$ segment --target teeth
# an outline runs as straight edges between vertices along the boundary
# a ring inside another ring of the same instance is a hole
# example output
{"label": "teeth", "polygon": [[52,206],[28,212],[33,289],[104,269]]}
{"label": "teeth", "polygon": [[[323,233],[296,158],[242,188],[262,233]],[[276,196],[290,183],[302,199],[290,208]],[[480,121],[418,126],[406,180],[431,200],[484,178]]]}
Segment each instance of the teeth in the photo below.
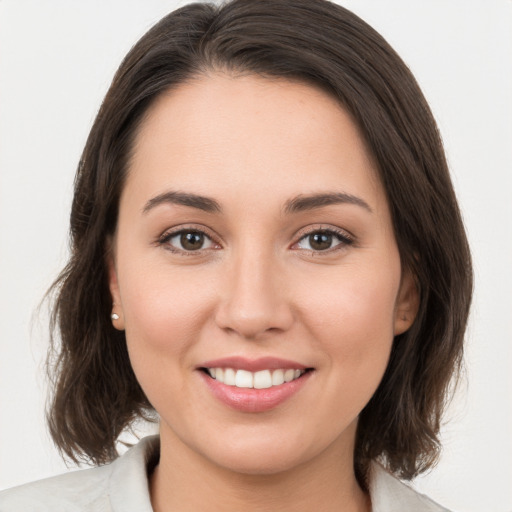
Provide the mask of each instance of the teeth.
{"label": "teeth", "polygon": [[241,388],[252,388],[253,386],[253,375],[251,372],[243,370],[238,370],[236,373],[235,382],[235,386]]}
{"label": "teeth", "polygon": [[242,388],[247,388],[264,389],[290,382],[298,378],[304,374],[306,370],[294,369],[288,369],[264,370],[253,373],[245,370],[235,370],[231,368],[207,368],[207,371],[212,378],[227,385]]}
{"label": "teeth", "polygon": [[293,380],[295,376],[295,370],[291,369],[289,369],[284,372],[284,380],[285,382],[289,382]]}
{"label": "teeth", "polygon": [[284,370],[275,370],[272,374],[272,385],[280,385],[284,383]]}
{"label": "teeth", "polygon": [[272,385],[272,378],[271,374],[269,370],[258,371],[258,372],[254,373],[253,383],[253,387],[257,389],[261,389],[270,388]]}
{"label": "teeth", "polygon": [[[224,384],[232,386],[235,386],[236,379],[236,375],[234,370],[230,368],[228,368],[224,370]],[[216,373],[216,380],[217,378],[217,371]],[[219,381],[220,379],[220,374],[219,376]]]}

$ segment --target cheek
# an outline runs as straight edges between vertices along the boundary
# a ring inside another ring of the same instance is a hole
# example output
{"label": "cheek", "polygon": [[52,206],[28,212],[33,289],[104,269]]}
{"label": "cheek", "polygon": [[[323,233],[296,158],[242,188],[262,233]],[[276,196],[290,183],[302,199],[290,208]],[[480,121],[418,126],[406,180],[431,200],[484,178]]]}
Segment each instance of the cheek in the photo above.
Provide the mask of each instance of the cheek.
{"label": "cheek", "polygon": [[308,286],[309,292],[303,310],[308,319],[306,324],[310,326],[312,337],[320,350],[329,358],[329,364],[338,371],[332,372],[333,378],[352,383],[358,382],[364,389],[366,381],[370,388],[377,385],[386,368],[394,336],[394,312],[399,280],[399,267],[389,269],[385,272],[359,272],[355,268],[340,274],[339,278],[329,281],[323,286]]}
{"label": "cheek", "polygon": [[141,381],[156,375],[161,370],[164,374],[172,369],[175,373],[187,365],[190,350],[200,337],[200,331],[208,314],[212,307],[211,291],[201,283],[202,276],[192,272],[173,272],[168,266],[148,265],[141,271],[128,265],[119,269],[127,345],[134,370]]}
{"label": "cheek", "polygon": [[306,284],[307,294],[303,294],[304,311],[310,311],[310,323],[319,328],[330,329],[347,333],[351,332],[355,338],[366,338],[365,333],[378,335],[393,336],[394,315],[395,303],[400,280],[399,271],[377,266],[376,271],[371,273],[354,268],[347,268],[337,274],[333,273],[325,278]]}

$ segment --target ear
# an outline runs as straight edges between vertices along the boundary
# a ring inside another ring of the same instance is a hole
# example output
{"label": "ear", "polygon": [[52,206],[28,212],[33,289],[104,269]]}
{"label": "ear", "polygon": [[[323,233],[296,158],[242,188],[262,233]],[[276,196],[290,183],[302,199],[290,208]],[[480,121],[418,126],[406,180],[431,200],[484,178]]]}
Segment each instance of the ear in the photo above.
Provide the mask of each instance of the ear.
{"label": "ear", "polygon": [[114,327],[119,330],[123,330],[125,329],[121,298],[116,267],[114,258],[113,251],[109,249],[107,259],[107,265],[108,271],[109,287],[112,299],[112,304],[111,319]]}
{"label": "ear", "polygon": [[395,307],[394,332],[395,336],[406,332],[412,325],[416,317],[419,307],[419,291],[413,275],[410,270],[404,270],[403,273]]}

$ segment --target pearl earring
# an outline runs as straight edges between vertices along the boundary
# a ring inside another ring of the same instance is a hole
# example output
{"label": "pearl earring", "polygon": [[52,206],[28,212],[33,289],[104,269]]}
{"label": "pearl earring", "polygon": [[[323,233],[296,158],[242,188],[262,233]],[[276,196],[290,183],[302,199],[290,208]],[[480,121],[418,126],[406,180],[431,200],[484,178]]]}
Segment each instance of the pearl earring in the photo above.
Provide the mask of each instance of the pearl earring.
{"label": "pearl earring", "polygon": [[115,313],[112,313],[111,315],[111,319],[113,320],[117,320],[119,319],[119,315]]}

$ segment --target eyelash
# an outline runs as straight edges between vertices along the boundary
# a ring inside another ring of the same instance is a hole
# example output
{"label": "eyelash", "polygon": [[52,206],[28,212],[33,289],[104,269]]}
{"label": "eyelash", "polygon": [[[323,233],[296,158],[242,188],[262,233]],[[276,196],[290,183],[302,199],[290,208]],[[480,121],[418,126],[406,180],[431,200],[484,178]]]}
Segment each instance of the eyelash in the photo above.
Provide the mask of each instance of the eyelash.
{"label": "eyelash", "polygon": [[[189,250],[176,247],[169,243],[173,238],[187,234],[196,234],[202,236],[212,244],[220,246],[220,244],[213,235],[208,232],[204,227],[195,227],[191,226],[165,232],[157,240],[157,245],[164,246],[167,250],[180,255],[189,256],[200,255],[209,250],[218,250],[214,247],[201,248],[194,250]],[[302,249],[308,252],[315,255],[327,254],[344,249],[355,244],[355,240],[352,235],[343,230],[337,229],[331,227],[327,228],[317,227],[301,233],[299,240],[290,247],[294,250],[302,250],[296,247],[303,241],[316,234],[331,236],[339,242],[335,245],[326,249]]]}
{"label": "eyelash", "polygon": [[158,238],[157,244],[164,247],[171,252],[186,256],[195,256],[202,254],[207,250],[216,250],[216,248],[201,248],[194,250],[181,249],[170,244],[170,242],[173,238],[187,234],[194,234],[201,235],[213,245],[221,245],[216,240],[214,236],[207,231],[204,227],[197,227],[192,226],[169,231],[167,231]]}
{"label": "eyelash", "polygon": [[327,228],[314,228],[302,233],[299,239],[292,247],[295,247],[303,241],[316,234],[320,234],[332,237],[340,242],[333,246],[323,250],[303,249],[315,255],[330,254],[333,252],[345,249],[349,246],[354,245],[355,241],[354,236],[343,230],[331,227]]}

